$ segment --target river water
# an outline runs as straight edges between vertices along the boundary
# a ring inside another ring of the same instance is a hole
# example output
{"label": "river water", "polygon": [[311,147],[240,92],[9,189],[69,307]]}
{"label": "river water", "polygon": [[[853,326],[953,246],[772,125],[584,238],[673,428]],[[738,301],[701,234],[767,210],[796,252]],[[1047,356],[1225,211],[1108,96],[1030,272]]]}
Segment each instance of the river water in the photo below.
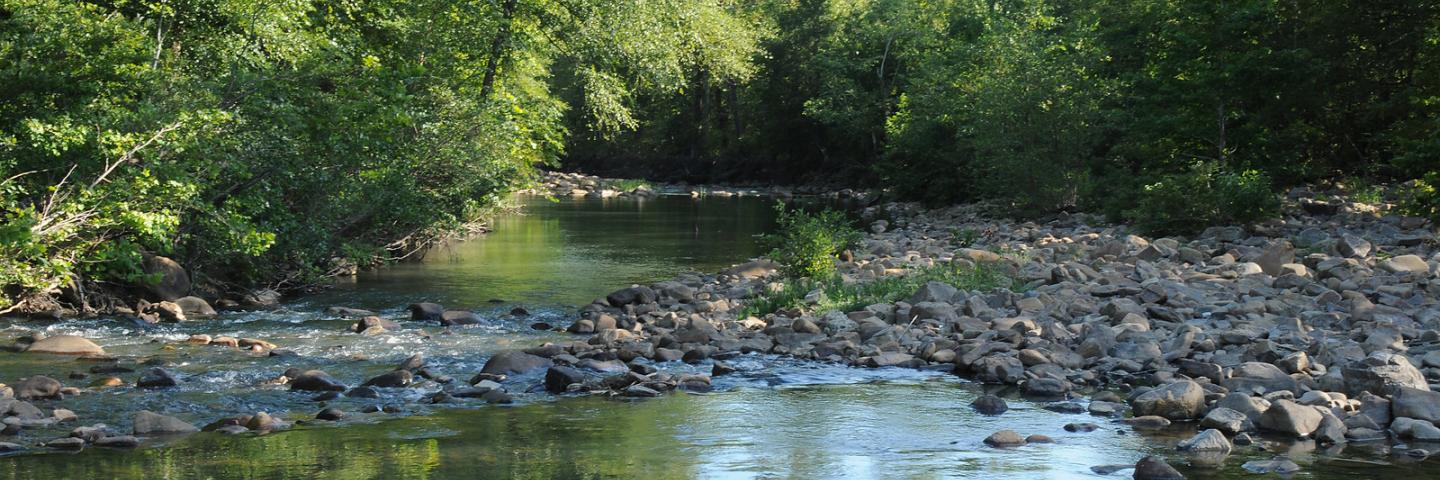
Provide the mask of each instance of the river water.
{"label": "river water", "polygon": [[[891,369],[869,370],[752,355],[732,361],[740,373],[715,379],[715,394],[674,393],[657,399],[563,398],[518,391],[515,405],[472,403],[431,406],[420,402],[441,386],[383,390],[381,399],[341,399],[327,403],[351,413],[345,421],[305,423],[266,435],[226,436],[212,433],[153,440],[139,450],[90,449],[75,454],[35,450],[0,458],[0,478],[43,479],[81,478],[348,479],[377,478],[651,478],[1129,478],[1129,469],[1104,477],[1091,472],[1090,466],[1133,463],[1145,454],[1173,454],[1173,442],[1194,432],[1192,425],[1144,437],[1098,417],[1053,412],[1012,397],[1010,412],[998,417],[979,416],[968,405],[983,388],[943,373]],[[493,352],[570,338],[529,328],[536,321],[565,326],[575,307],[628,284],[657,281],[688,270],[713,271],[760,254],[754,237],[773,227],[772,201],[758,198],[692,198],[675,196],[650,199],[523,199],[523,210],[499,219],[490,235],[432,252],[424,261],[385,268],[273,311],[226,313],[220,318],[139,330],[110,319],[42,323],[6,320],[0,334],[13,339],[37,330],[87,336],[140,372],[144,362],[162,364],[181,378],[181,386],[157,392],[118,386],[36,405],[74,410],[83,424],[104,423],[126,433],[133,413],[146,408],[203,424],[225,416],[265,411],[292,420],[310,419],[322,407],[307,394],[264,384],[290,367],[321,368],[351,386],[389,370],[409,354],[424,353],[432,368],[462,381],[476,373]],[[1235,453],[1222,469],[1184,468],[1191,478],[1245,477],[1241,462],[1288,453],[1305,468],[1302,478],[1363,478],[1379,474],[1422,474],[1424,465],[1389,456],[1383,446],[1353,446],[1340,453],[1280,442]],[[437,326],[409,324],[384,336],[360,336],[346,331],[351,321],[325,316],[324,308],[335,305],[370,309],[400,318],[405,304],[427,300],[478,312],[489,324],[441,333]],[[45,374],[82,388],[98,375],[86,374],[92,364],[61,358],[0,352],[0,380]],[[299,358],[279,358],[181,343],[195,333],[262,338],[299,353]],[[1001,428],[1053,437],[1057,443],[1002,450],[985,447],[981,439]],[[74,425],[32,430],[7,440],[29,445],[65,434]],[[1103,428],[1091,433],[1068,433],[1063,424],[1092,421]],[[708,365],[665,364],[663,370],[708,372]],[[355,413],[370,405],[399,407],[398,413]],[[512,392],[537,382],[534,376],[509,380]],[[507,315],[517,305],[534,313],[526,318]],[[118,375],[133,386],[137,372]]]}

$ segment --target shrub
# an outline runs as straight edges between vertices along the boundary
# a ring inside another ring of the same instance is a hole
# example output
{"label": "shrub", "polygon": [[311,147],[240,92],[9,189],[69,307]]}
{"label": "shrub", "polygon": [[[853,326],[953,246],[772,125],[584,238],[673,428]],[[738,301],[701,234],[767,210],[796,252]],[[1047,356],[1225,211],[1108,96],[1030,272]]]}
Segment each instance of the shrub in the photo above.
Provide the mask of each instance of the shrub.
{"label": "shrub", "polygon": [[1422,178],[1407,182],[1401,190],[1399,205],[1400,212],[1406,215],[1422,217],[1440,221],[1440,191],[1437,191],[1437,185],[1440,185],[1440,173],[1431,172],[1426,174]]}
{"label": "shrub", "polygon": [[762,295],[748,302],[740,312],[740,317],[765,315],[784,309],[805,306],[805,296],[818,288],[823,294],[816,309],[821,311],[836,310],[844,312],[855,311],[876,303],[892,303],[909,297],[925,284],[932,281],[945,283],[962,290],[976,290],[985,291],[997,288],[1016,288],[1016,281],[1002,270],[989,264],[973,265],[966,263],[944,263],[910,271],[903,275],[883,277],[870,282],[846,283],[834,277],[824,281],[802,280],[788,282],[782,290]]}
{"label": "shrub", "polygon": [[1193,234],[1208,226],[1226,224],[1249,224],[1277,216],[1280,208],[1279,198],[1273,193],[1269,176],[1254,170],[1233,172],[1214,163],[1201,162],[1182,173],[1162,177],[1160,181],[1146,185],[1139,191],[1136,206],[1126,211],[1124,216],[1143,232],[1154,234]]}
{"label": "shrub", "polygon": [[813,214],[799,209],[789,211],[783,203],[777,203],[776,208],[777,213],[778,233],[765,236],[762,242],[772,250],[768,256],[780,264],[782,274],[791,279],[809,278],[819,280],[828,279],[835,276],[835,257],[843,251],[859,244],[862,234],[842,212],[826,209]]}

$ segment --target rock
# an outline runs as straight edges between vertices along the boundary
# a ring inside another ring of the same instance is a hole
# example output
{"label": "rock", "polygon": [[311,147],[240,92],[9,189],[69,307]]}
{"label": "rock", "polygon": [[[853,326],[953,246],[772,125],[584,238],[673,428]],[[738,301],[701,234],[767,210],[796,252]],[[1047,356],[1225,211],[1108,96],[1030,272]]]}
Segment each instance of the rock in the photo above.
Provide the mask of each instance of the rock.
{"label": "rock", "polygon": [[364,386],[358,386],[345,392],[345,396],[351,398],[365,398],[374,399],[379,398],[379,392],[372,387]]}
{"label": "rock", "polygon": [[658,295],[654,290],[649,287],[643,286],[636,286],[619,290],[607,295],[606,300],[613,307],[621,308],[630,305],[636,305],[653,303],[658,300]]}
{"label": "rock", "polygon": [[1078,432],[1082,433],[1091,432],[1099,429],[1099,426],[1093,423],[1069,423],[1063,426],[1063,429],[1068,432]]}
{"label": "rock", "polygon": [[94,440],[93,445],[98,447],[115,448],[137,448],[140,444],[139,438],[129,435],[124,435],[120,436],[107,436]]}
{"label": "rock", "polygon": [[1281,240],[1273,243],[1263,251],[1255,261],[1261,268],[1264,273],[1271,276],[1280,276],[1283,272],[1282,266],[1294,262],[1294,256],[1295,248],[1287,241]]}
{"label": "rock", "polygon": [[162,256],[146,256],[143,261],[143,269],[146,274],[158,277],[160,281],[153,283],[146,282],[144,287],[164,301],[173,301],[189,295],[191,288],[191,283],[189,275],[181,265],[173,260]]}
{"label": "rock", "polygon": [[745,279],[755,279],[769,276],[775,273],[779,265],[767,259],[762,259],[738,265],[725,270],[723,273],[727,275],[736,276]]}
{"label": "rock", "polygon": [[481,373],[496,374],[521,374],[550,367],[554,364],[550,359],[530,354],[518,351],[507,351],[498,353],[491,357],[482,368]]}
{"label": "rock", "polygon": [[345,391],[347,387],[324,372],[319,370],[310,370],[301,373],[290,381],[291,390],[314,391]]}
{"label": "rock", "polygon": [[1283,433],[1298,437],[1307,437],[1318,428],[1323,416],[1314,407],[1304,406],[1289,400],[1280,399],[1275,401],[1261,416],[1257,425],[1262,429]]}
{"label": "rock", "polygon": [[51,337],[46,337],[31,344],[25,351],[31,353],[40,353],[64,355],[97,356],[104,355],[104,350],[93,342],[82,337],[71,335],[58,335]]}
{"label": "rock", "polygon": [[908,299],[907,303],[914,305],[925,302],[949,303],[959,291],[954,287],[946,283],[933,281],[927,283]]}
{"label": "rock", "polygon": [[1197,383],[1187,380],[1183,380],[1153,389],[1135,398],[1132,402],[1132,408],[1137,416],[1155,415],[1174,420],[1183,420],[1199,418],[1204,407],[1204,389]]}
{"label": "rock", "polygon": [[1216,407],[1206,414],[1199,424],[1203,428],[1213,429],[1228,434],[1235,434],[1254,429],[1253,423],[1247,415],[1238,411],[1224,407]]}
{"label": "rock", "polygon": [[1278,391],[1289,391],[1294,392],[1299,389],[1297,382],[1291,377],[1274,364],[1258,362],[1245,362],[1233,368],[1230,377],[1221,382],[1222,386],[1231,391],[1239,392],[1260,391],[1266,393]]}
{"label": "rock", "polygon": [[135,435],[172,434],[194,433],[200,430],[193,425],[177,418],[158,414],[148,411],[141,411],[135,415],[133,422],[133,431]]}
{"label": "rock", "polygon": [[55,449],[64,450],[79,450],[83,449],[86,443],[84,439],[72,437],[63,437],[45,443],[44,446]]}
{"label": "rock", "polygon": [[912,361],[915,357],[906,353],[894,352],[884,352],[873,356],[867,357],[863,363],[865,366],[874,368],[898,366]]}
{"label": "rock", "polygon": [[1422,373],[1412,365],[1404,355],[1382,351],[1373,352],[1363,360],[1342,369],[1346,393],[1354,396],[1366,391],[1379,395],[1389,395],[1399,386],[1428,391],[1429,387]]}
{"label": "rock", "polygon": [[971,406],[978,412],[985,415],[999,415],[1008,411],[1008,405],[1002,398],[992,395],[984,395],[972,401]]}
{"label": "rock", "polygon": [[271,289],[259,289],[248,293],[241,299],[244,304],[251,307],[264,308],[273,308],[279,304],[282,296],[279,292]]}
{"label": "rock", "polygon": [[207,318],[216,316],[218,313],[208,302],[201,298],[193,296],[187,296],[174,300],[174,303],[180,308],[181,312],[185,318]]}
{"label": "rock", "polygon": [[1153,430],[1162,429],[1172,424],[1170,420],[1161,416],[1151,415],[1147,415],[1129,418],[1121,421],[1136,429]]}
{"label": "rock", "polygon": [[1313,432],[1313,436],[1320,445],[1325,446],[1347,443],[1346,436],[1348,429],[1337,416],[1329,414],[1322,414],[1322,419],[1317,429]]}
{"label": "rock", "polygon": [[1272,474],[1288,475],[1299,471],[1300,467],[1295,462],[1283,457],[1276,457],[1275,459],[1269,460],[1254,460],[1246,462],[1242,465],[1243,469],[1253,474]]}
{"label": "rock", "polygon": [[482,320],[473,312],[461,310],[448,310],[441,313],[440,323],[446,326],[469,325],[482,324]]}
{"label": "rock", "polygon": [[430,321],[436,321],[441,320],[442,316],[445,311],[444,307],[438,304],[425,302],[411,304],[407,307],[411,314],[411,320]]}
{"label": "rock", "polygon": [[369,310],[338,306],[331,306],[326,309],[325,313],[328,315],[343,317],[362,318],[364,317],[377,316],[377,313]]}
{"label": "rock", "polygon": [[1041,434],[1032,434],[1024,438],[1024,442],[1027,444],[1045,444],[1056,443],[1051,437]]}
{"label": "rock", "polygon": [[316,414],[316,418],[320,420],[333,421],[337,421],[342,420],[345,416],[344,412],[336,408],[326,408]]}
{"label": "rock", "polygon": [[397,370],[404,370],[414,372],[425,367],[425,357],[421,354],[417,353],[406,358],[397,366]]}
{"label": "rock", "polygon": [[368,380],[361,385],[365,386],[387,388],[400,388],[408,386],[414,381],[414,375],[408,370],[395,370],[375,377]]}
{"label": "rock", "polygon": [[359,333],[366,333],[371,334],[382,333],[387,330],[391,330],[399,328],[399,324],[392,321],[383,319],[377,316],[366,316],[357,321],[352,327],[352,331]]}
{"label": "rock", "polygon": [[1343,234],[1336,244],[1337,252],[1341,255],[1348,258],[1365,258],[1371,253],[1373,246],[1369,241],[1351,234]]}
{"label": "rock", "polygon": [[1379,264],[1379,268],[1385,271],[1398,274],[1417,274],[1428,275],[1430,271],[1430,267],[1426,261],[1417,255],[1409,254],[1397,256],[1386,260]]}
{"label": "rock", "polygon": [[1071,385],[1067,381],[1059,379],[1046,377],[1034,379],[1023,382],[1022,389],[1023,393],[1029,397],[1052,398],[1064,397],[1066,393],[1070,391]]}
{"label": "rock", "polygon": [[245,423],[247,429],[255,431],[264,431],[274,429],[278,424],[277,420],[265,412],[259,412],[249,417],[251,418]]}
{"label": "rock", "polygon": [[1146,456],[1136,463],[1133,478],[1136,480],[1184,480],[1185,477],[1161,458],[1154,456]]}
{"label": "rock", "polygon": [[1026,445],[1026,440],[1017,433],[1010,430],[1004,430],[993,433],[984,440],[984,444],[994,447],[1001,448],[1022,446]]}
{"label": "rock", "polygon": [[20,400],[51,399],[60,398],[63,385],[58,381],[52,378],[41,375],[36,375],[25,379],[18,382],[12,386],[15,398]]}
{"label": "rock", "polygon": [[1213,429],[1207,429],[1196,435],[1179,443],[1176,448],[1181,451],[1194,452],[1208,452],[1229,453],[1232,449],[1231,443],[1220,430]]}
{"label": "rock", "polygon": [[548,392],[556,394],[567,392],[570,385],[584,383],[586,377],[584,373],[577,369],[564,366],[552,366],[547,370],[544,381],[545,388]]}
{"label": "rock", "polygon": [[142,388],[165,388],[177,386],[178,382],[174,376],[168,372],[160,368],[154,368],[142,375],[137,382],[137,387]]}
{"label": "rock", "polygon": [[1440,423],[1440,392],[1436,392],[1401,386],[1397,388],[1395,394],[1391,399],[1392,416],[1397,417],[1405,417],[1418,419],[1433,423]]}
{"label": "rock", "polygon": [[621,394],[627,397],[638,397],[643,398],[658,397],[660,392],[651,388],[639,384],[635,384],[625,388]]}

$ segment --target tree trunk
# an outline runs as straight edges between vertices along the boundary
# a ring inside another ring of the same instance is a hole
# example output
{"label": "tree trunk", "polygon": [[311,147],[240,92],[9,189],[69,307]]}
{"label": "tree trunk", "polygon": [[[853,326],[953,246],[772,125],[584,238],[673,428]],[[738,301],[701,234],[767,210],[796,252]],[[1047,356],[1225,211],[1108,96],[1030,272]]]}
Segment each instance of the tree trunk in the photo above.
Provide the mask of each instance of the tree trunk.
{"label": "tree trunk", "polygon": [[502,18],[500,27],[490,46],[490,55],[482,85],[481,100],[488,100],[493,93],[495,78],[504,54],[506,44],[509,42],[516,4],[517,0],[505,0],[502,6]]}

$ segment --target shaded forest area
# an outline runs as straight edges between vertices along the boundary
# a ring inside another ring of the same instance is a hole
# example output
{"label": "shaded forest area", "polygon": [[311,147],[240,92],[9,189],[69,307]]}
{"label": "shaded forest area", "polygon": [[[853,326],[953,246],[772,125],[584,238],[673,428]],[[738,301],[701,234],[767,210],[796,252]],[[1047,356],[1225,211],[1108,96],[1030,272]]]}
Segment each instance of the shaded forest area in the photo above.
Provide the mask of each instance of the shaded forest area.
{"label": "shaded forest area", "polygon": [[544,165],[622,176],[714,181],[845,184],[886,191],[889,198],[937,203],[987,201],[1020,216],[1078,209],[1101,211],[1151,232],[1186,233],[1207,224],[1257,221],[1276,214],[1283,188],[1323,182],[1401,184],[1409,211],[1434,216],[1440,201],[1440,21],[1440,2],[1052,0],[480,0],[456,1],[294,0],[0,0],[0,280],[7,309],[37,297],[153,282],[143,263],[154,254],[178,259],[208,289],[258,285],[292,289],[353,267],[406,257],[479,221]]}

